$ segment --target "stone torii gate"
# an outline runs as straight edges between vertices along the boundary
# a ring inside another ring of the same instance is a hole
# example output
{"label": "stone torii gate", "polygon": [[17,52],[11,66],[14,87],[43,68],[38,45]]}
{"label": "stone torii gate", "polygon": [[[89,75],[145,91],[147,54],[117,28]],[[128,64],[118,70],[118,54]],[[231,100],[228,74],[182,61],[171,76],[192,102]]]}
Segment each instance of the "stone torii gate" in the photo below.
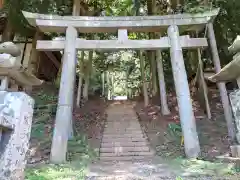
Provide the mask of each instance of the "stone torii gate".
{"label": "stone torii gate", "polygon": [[[61,162],[65,161],[68,136],[68,127],[72,118],[74,87],[75,87],[76,65],[76,54],[77,50],[120,50],[124,49],[151,50],[170,49],[171,61],[176,91],[182,129],[183,129],[185,152],[187,157],[193,158],[198,156],[200,152],[200,148],[193,111],[186,71],[184,64],[182,49],[206,47],[208,44],[206,38],[191,38],[188,36],[180,36],[178,31],[187,31],[203,29],[207,23],[208,27],[209,40],[214,62],[216,68],[216,72],[220,71],[220,63],[216,43],[212,22],[217,15],[219,10],[217,9],[201,14],[184,14],[160,16],[142,16],[120,17],[91,17],[69,16],[60,16],[37,14],[27,12],[23,12],[25,17],[31,25],[37,27],[44,32],[65,32],[66,36],[65,40],[59,40],[45,41],[41,40],[37,41],[37,49],[47,51],[59,51],[64,50],[64,52],[61,81],[59,93],[58,108],[56,116],[56,125],[52,145],[51,160],[55,162]],[[162,32],[167,30],[168,37],[164,37],[159,39],[143,40],[129,40],[127,36],[128,32]],[[83,40],[78,38],[78,32],[85,33],[118,32],[118,40]],[[224,84],[219,83],[219,87],[225,115],[228,125],[231,130],[232,122],[232,116],[226,89]],[[229,129],[229,134],[233,137],[233,133]]]}

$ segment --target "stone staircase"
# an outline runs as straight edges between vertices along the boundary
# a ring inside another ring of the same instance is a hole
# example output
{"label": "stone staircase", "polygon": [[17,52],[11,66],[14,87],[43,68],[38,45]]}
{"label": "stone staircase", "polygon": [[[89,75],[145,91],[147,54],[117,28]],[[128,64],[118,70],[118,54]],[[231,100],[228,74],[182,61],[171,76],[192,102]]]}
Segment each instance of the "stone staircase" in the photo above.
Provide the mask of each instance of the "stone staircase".
{"label": "stone staircase", "polygon": [[136,115],[133,109],[130,105],[117,105],[109,107],[107,112],[108,116],[106,122],[100,149],[100,160],[107,161],[131,161],[144,159],[144,158],[153,156],[154,152],[150,148],[146,137],[143,133],[141,129],[140,124]]}

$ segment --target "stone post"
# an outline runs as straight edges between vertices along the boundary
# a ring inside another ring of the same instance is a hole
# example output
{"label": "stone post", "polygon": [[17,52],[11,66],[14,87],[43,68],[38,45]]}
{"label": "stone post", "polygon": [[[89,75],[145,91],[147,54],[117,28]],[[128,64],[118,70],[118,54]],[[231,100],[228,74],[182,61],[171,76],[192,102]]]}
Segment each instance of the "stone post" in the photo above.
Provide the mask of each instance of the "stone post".
{"label": "stone post", "polygon": [[7,91],[8,89],[9,82],[9,78],[6,76],[2,77],[1,76],[1,80],[0,91]]}
{"label": "stone post", "polygon": [[240,78],[239,76],[236,80],[238,85],[239,90],[240,88]]}
{"label": "stone post", "polygon": [[0,94],[0,130],[2,130],[2,133],[0,137],[0,180],[24,180],[24,169],[26,165],[26,156],[28,151],[33,113],[34,100],[23,92],[11,92],[1,91]]}
{"label": "stone post", "polygon": [[[231,109],[229,102],[229,98],[228,97],[226,88],[225,83],[221,82],[220,82],[218,83],[217,84],[220,92],[221,100],[223,105],[224,113],[227,124],[228,130],[228,134],[232,141],[233,139],[234,141],[235,135],[233,120],[233,117]],[[218,53],[217,45],[216,42],[215,35],[212,22],[207,25],[208,32],[208,36],[212,54],[212,57],[215,68],[216,73],[220,72],[221,70],[220,59]]]}
{"label": "stone post", "polygon": [[76,50],[75,45],[77,37],[77,30],[72,27],[68,27],[66,31],[66,36],[64,53],[62,65],[62,69],[60,86],[59,93],[58,106],[56,115],[56,119],[53,137],[51,152],[51,161],[55,163],[63,163],[66,159],[67,145],[70,126],[72,120],[73,104],[73,98],[75,85],[76,67]]}
{"label": "stone post", "polygon": [[167,100],[167,96],[165,82],[163,67],[162,59],[162,55],[160,50],[157,50],[156,53],[157,68],[158,72],[159,85],[160,91],[161,107],[161,111],[163,115],[169,115],[170,113],[170,111],[168,107]]}
{"label": "stone post", "polygon": [[232,92],[231,92],[229,96],[232,107],[233,114],[235,119],[236,133],[236,139],[239,145],[240,143],[240,89],[238,89],[236,90]]}
{"label": "stone post", "polygon": [[168,28],[168,34],[170,42],[171,47],[170,50],[171,61],[173,74],[175,85],[176,91],[180,117],[181,125],[184,137],[184,139],[185,153],[188,158],[195,158],[199,155],[200,151],[200,149],[198,137],[196,129],[195,119],[193,111],[192,105],[189,88],[186,71],[183,57],[182,48],[180,44],[179,37],[179,31],[177,25],[173,25]]}

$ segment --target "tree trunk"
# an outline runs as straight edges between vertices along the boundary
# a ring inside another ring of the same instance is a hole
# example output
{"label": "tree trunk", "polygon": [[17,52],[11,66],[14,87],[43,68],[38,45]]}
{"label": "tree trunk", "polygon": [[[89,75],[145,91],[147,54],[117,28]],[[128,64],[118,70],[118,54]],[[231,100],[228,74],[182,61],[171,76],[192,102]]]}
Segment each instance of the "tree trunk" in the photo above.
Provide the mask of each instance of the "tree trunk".
{"label": "tree trunk", "polygon": [[90,79],[88,74],[86,75],[85,76],[85,81],[83,91],[83,96],[84,102],[88,101],[88,93],[89,83],[89,79]]}
{"label": "tree trunk", "polygon": [[58,89],[60,87],[61,75],[62,69],[63,55],[65,54],[62,54],[61,62],[60,66],[58,70],[57,76],[55,81],[55,85]]}
{"label": "tree trunk", "polygon": [[107,83],[108,95],[107,93],[108,100],[111,100],[111,96],[110,85],[110,74],[108,70],[107,72]]}
{"label": "tree trunk", "polygon": [[155,53],[154,51],[150,51],[149,54],[150,69],[151,71],[151,77],[152,83],[151,81],[152,92],[152,96],[154,97],[156,96],[158,91],[157,80],[157,75],[156,71],[157,73],[156,64]]}
{"label": "tree trunk", "polygon": [[114,72],[112,72],[111,75],[111,85],[112,87],[111,96],[113,100],[114,92],[114,88],[115,90],[114,83]]}
{"label": "tree trunk", "polygon": [[125,79],[126,77],[125,82],[125,94],[128,98],[128,74],[129,73],[125,72]]}
{"label": "tree trunk", "polygon": [[81,96],[82,82],[83,80],[82,75],[79,74],[79,78],[78,87],[77,100],[76,104],[78,108],[79,107],[80,107],[81,100]]}
{"label": "tree trunk", "polygon": [[102,97],[105,97],[105,72],[102,72]]}
{"label": "tree trunk", "polygon": [[12,25],[10,21],[11,20],[7,20],[7,21],[6,25],[2,34],[2,42],[13,41],[14,37],[14,33]]}
{"label": "tree trunk", "polygon": [[[28,68],[31,73],[36,76],[38,75],[38,69],[40,61],[40,52],[36,50],[37,40],[39,40],[41,37],[41,33],[37,28],[32,42],[32,48],[30,54],[28,65]],[[32,87],[26,87],[27,91],[30,92],[32,91]]]}
{"label": "tree trunk", "polygon": [[157,64],[158,75],[160,91],[161,106],[161,110],[163,115],[169,115],[170,113],[167,102],[167,98],[165,82],[164,75],[162,60],[162,57],[161,52],[159,49],[157,52],[157,60],[156,58]]}
{"label": "tree trunk", "polygon": [[34,36],[32,43],[32,47],[29,60],[28,64],[28,68],[30,72],[31,72],[35,75],[37,75],[39,60],[39,51],[36,50],[37,40],[39,40],[41,37],[41,32],[37,29]]}
{"label": "tree trunk", "polygon": [[207,6],[208,4],[208,0],[202,0],[204,1],[204,5]]}
{"label": "tree trunk", "polygon": [[[156,55],[156,51],[151,51],[150,60],[151,71],[152,77],[152,84],[153,90],[152,92],[153,96],[156,96],[159,90],[160,93],[160,86],[158,89],[157,76],[157,68]],[[152,0],[151,6],[152,6],[150,11],[149,14],[151,15],[155,15],[157,14],[156,9],[156,0]],[[150,33],[149,35],[150,39],[155,39],[155,33]]]}
{"label": "tree trunk", "polygon": [[145,107],[149,105],[149,99],[147,90],[147,86],[145,77],[144,62],[143,52],[141,50],[140,53],[140,66],[141,70],[142,86],[143,90],[144,102]]}
{"label": "tree trunk", "polygon": [[73,13],[72,11],[73,16],[79,16],[80,14],[80,10],[81,6],[80,5],[80,1],[78,0],[74,0],[73,3]]}
{"label": "tree trunk", "polygon": [[84,59],[85,53],[83,50],[81,53],[81,57],[79,65],[79,81],[78,86],[77,99],[76,103],[77,107],[80,107],[81,102],[81,98],[82,92],[81,93],[82,87],[83,75],[83,71]]}
{"label": "tree trunk", "polygon": [[83,92],[83,96],[85,103],[88,99],[88,92],[90,80],[90,78],[92,66],[93,51],[89,51],[89,59],[87,65],[87,72],[85,76],[85,82]]}
{"label": "tree trunk", "polygon": [[4,4],[4,0],[0,0],[0,9],[2,9]]}

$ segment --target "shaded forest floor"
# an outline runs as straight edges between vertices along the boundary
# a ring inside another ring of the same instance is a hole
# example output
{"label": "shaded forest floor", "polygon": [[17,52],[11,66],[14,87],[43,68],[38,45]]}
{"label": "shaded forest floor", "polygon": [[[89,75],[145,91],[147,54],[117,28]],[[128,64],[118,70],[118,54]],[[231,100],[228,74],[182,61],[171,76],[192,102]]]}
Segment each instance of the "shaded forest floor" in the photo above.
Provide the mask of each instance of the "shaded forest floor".
{"label": "shaded forest floor", "polygon": [[[35,98],[37,106],[45,105],[43,109],[40,108],[35,110],[35,115],[33,121],[30,147],[30,151],[28,159],[28,167],[26,171],[26,179],[30,180],[53,179],[83,179],[86,173],[87,165],[91,162],[96,160],[100,146],[104,124],[106,117],[105,111],[110,102],[106,102],[102,99],[98,98],[92,98],[80,109],[75,109],[73,114],[75,135],[74,139],[70,140],[68,146],[68,152],[67,156],[69,163],[65,165],[57,166],[49,164],[50,151],[51,147],[51,141],[53,130],[57,98],[57,90],[49,88],[45,88],[41,90],[38,89],[33,96]],[[190,166],[191,162],[184,160],[184,153],[183,148],[180,144],[180,137],[176,137],[171,135],[168,130],[168,123],[173,122],[178,122],[179,118],[177,114],[176,101],[175,96],[170,94],[168,99],[172,114],[168,116],[161,116],[160,109],[156,102],[152,102],[152,105],[145,108],[142,101],[136,101],[130,102],[135,104],[135,109],[139,117],[140,122],[144,131],[147,135],[151,145],[156,151],[157,155],[163,158],[181,166]],[[202,153],[200,158],[207,163],[198,162],[202,165],[197,168],[208,169],[220,169],[217,165],[213,167],[211,162],[215,163],[221,162],[216,156],[229,154],[229,142],[227,136],[227,129],[222,112],[222,108],[217,94],[213,91],[211,97],[211,107],[213,116],[212,120],[207,120],[204,116],[197,102],[194,101],[194,106],[198,131]],[[228,174],[236,173],[236,169],[225,165],[225,173]],[[235,177],[232,179],[239,179]]]}
{"label": "shaded forest floor", "polygon": [[73,115],[74,131],[74,138],[70,140],[69,139],[67,157],[68,163],[63,165],[53,165],[49,163],[52,137],[53,133],[56,110],[57,98],[57,90],[50,85],[46,85],[35,90],[31,95],[35,100],[35,109],[32,127],[30,145],[30,149],[28,157],[28,161],[25,180],[41,180],[64,179],[79,180],[84,179],[87,165],[95,159],[98,155],[98,149],[100,145],[104,122],[106,118],[105,109],[107,107],[107,103],[103,100],[99,98],[91,99],[80,109],[75,108]]}
{"label": "shaded forest floor", "polygon": [[[139,117],[143,129],[148,136],[151,143],[157,151],[158,155],[166,157],[184,157],[184,147],[180,145],[180,136],[175,136],[169,133],[169,129],[168,124],[173,123],[179,124],[180,119],[177,110],[177,104],[176,99],[174,95],[169,95],[169,106],[171,111],[171,115],[165,116],[161,115],[160,108],[154,101],[151,106],[145,107],[142,101],[138,101],[136,104],[135,109]],[[197,128],[201,149],[201,158],[205,160],[209,160],[211,161],[216,160],[217,156],[225,155],[229,155],[229,149],[230,143],[228,139],[226,123],[224,118],[222,106],[218,95],[216,91],[211,91],[210,98],[212,116],[211,120],[207,119],[202,110],[202,109],[197,101],[193,101],[193,105]]]}

